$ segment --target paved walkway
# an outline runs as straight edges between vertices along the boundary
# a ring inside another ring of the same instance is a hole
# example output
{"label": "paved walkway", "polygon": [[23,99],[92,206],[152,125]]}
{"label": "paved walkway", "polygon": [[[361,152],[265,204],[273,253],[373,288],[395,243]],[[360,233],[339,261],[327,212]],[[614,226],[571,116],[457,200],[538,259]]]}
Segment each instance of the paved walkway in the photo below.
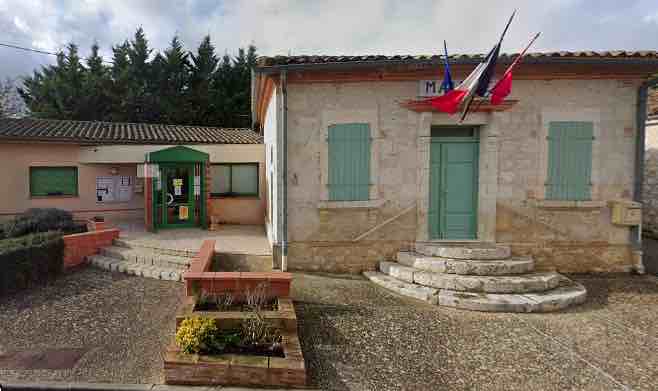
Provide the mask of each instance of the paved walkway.
{"label": "paved walkway", "polygon": [[657,390],[658,384],[658,278],[652,276],[574,277],[590,290],[587,304],[560,313],[542,314],[489,314],[436,307],[392,294],[366,281],[351,277],[340,279],[301,274],[295,276],[293,287],[304,353],[314,385],[332,390]]}
{"label": "paved walkway", "polygon": [[138,244],[154,247],[173,249],[197,251],[204,240],[211,239],[216,240],[216,251],[225,253],[259,255],[271,255],[271,249],[266,234],[264,226],[256,225],[221,225],[217,231],[211,231],[194,228],[160,229],[157,233],[149,233],[143,229],[143,225],[122,223],[116,225],[121,229],[121,238],[133,241]]}

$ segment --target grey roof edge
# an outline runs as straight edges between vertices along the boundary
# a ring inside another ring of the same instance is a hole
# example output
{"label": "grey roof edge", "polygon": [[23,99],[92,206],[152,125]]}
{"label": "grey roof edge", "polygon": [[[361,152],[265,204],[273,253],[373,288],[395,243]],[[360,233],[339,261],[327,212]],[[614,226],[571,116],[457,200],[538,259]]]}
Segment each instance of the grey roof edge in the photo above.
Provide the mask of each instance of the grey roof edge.
{"label": "grey roof edge", "polygon": [[[405,65],[413,65],[427,67],[441,66],[444,62],[443,57],[436,56],[431,58],[417,59],[412,58],[402,59],[386,59],[345,61],[313,62],[290,64],[256,65],[255,72],[260,73],[275,73],[282,70],[332,70]],[[653,65],[658,67],[658,57],[590,57],[582,56],[566,57],[548,56],[534,57],[524,56],[523,64],[595,64],[618,65]],[[477,65],[482,61],[482,57],[450,56],[450,65]],[[515,55],[510,56],[503,56],[497,61],[501,64],[508,64],[515,60]]]}

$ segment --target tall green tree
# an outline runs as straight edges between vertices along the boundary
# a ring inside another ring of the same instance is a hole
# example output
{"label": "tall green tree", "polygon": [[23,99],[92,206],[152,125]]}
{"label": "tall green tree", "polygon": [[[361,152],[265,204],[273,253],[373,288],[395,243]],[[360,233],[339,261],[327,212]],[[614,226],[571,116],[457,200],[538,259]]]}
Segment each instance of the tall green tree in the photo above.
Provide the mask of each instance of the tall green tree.
{"label": "tall green tree", "polygon": [[213,117],[213,112],[217,109],[217,105],[212,98],[212,92],[215,87],[213,83],[213,77],[217,68],[219,61],[215,53],[215,48],[211,41],[210,36],[206,35],[197,49],[197,54],[190,54],[191,60],[191,66],[189,83],[188,102],[188,111],[190,114],[186,121],[191,124],[210,124]]}
{"label": "tall green tree", "polygon": [[187,119],[187,92],[189,79],[190,65],[188,59],[189,54],[185,51],[179,38],[174,35],[169,47],[164,53],[162,65],[163,71],[161,76],[162,80],[160,84],[160,93],[159,97],[160,101],[161,117],[162,121],[168,123],[185,123]]}
{"label": "tall green tree", "polygon": [[175,35],[166,51],[154,55],[143,29],[139,27],[131,39],[112,47],[112,60],[109,66],[104,64],[97,44],[92,45],[90,54],[83,63],[74,44],[67,45],[66,52],[58,54],[56,64],[45,67],[24,79],[20,93],[34,116],[62,119],[119,121],[206,125],[230,127],[248,126],[250,122],[250,85],[251,71],[256,61],[256,48],[252,45],[245,49],[239,49],[236,57],[226,54],[219,59],[209,36],[204,37],[194,53],[187,52],[179,38]]}
{"label": "tall green tree", "polygon": [[108,68],[104,63],[103,59],[99,54],[99,45],[95,42],[92,46],[90,56],[86,58],[86,64],[87,66],[82,86],[83,96],[80,103],[80,113],[79,118],[87,120],[108,120],[111,110],[111,94],[112,82]]}

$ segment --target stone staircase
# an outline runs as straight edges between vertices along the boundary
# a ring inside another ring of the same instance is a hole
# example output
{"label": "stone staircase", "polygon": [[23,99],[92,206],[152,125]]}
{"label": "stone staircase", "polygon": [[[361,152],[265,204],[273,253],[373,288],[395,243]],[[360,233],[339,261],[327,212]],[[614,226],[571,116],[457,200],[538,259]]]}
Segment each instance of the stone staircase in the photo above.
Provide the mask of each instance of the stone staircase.
{"label": "stone staircase", "polygon": [[559,310],[583,302],[586,297],[586,289],[581,285],[560,274],[553,272],[534,272],[534,260],[530,257],[512,257],[509,246],[481,243],[463,243],[445,244],[416,242],[413,251],[399,251],[397,262],[379,262],[379,272],[364,272],[365,276],[374,283],[403,295],[426,301],[432,304],[477,311],[498,312],[546,312]]}
{"label": "stone staircase", "polygon": [[186,250],[164,249],[145,246],[125,239],[115,239],[112,246],[101,248],[100,253],[88,258],[92,265],[109,271],[120,272],[143,277],[174,281],[182,281],[182,275],[189,267],[192,259],[197,253]]}

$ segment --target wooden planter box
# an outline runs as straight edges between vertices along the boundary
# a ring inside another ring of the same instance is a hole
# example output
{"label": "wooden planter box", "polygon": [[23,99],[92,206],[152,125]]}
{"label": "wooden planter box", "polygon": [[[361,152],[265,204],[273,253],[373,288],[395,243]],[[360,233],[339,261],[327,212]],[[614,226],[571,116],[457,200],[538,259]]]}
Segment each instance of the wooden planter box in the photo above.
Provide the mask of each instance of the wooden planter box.
{"label": "wooden planter box", "polygon": [[[189,385],[224,385],[239,386],[294,387],[305,386],[306,382],[305,364],[297,332],[296,317],[292,300],[288,298],[277,298],[278,309],[274,311],[264,311],[260,313],[281,331],[284,357],[272,357],[229,354],[215,355],[184,354],[173,342],[165,353],[164,370],[166,384]],[[204,316],[214,318],[218,327],[225,329],[237,328],[249,316],[249,312],[231,311],[194,311],[195,301],[194,297],[186,297],[176,317],[176,330],[185,317],[194,316]]]}

